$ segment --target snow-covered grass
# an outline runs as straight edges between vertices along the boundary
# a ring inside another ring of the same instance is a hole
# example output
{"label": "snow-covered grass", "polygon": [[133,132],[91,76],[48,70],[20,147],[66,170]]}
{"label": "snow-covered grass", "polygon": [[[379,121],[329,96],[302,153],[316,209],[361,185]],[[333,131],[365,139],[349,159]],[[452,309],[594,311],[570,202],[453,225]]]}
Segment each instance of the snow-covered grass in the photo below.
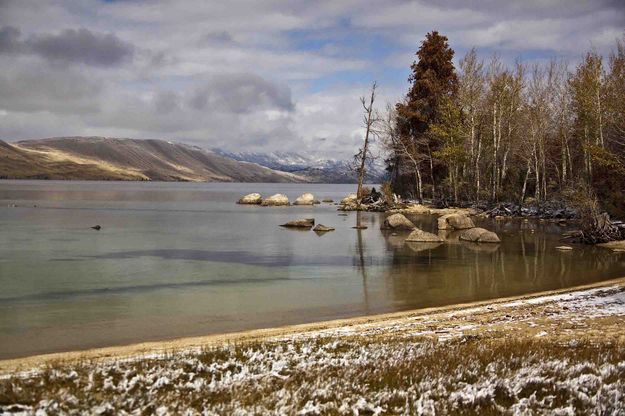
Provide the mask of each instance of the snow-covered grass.
{"label": "snow-covered grass", "polygon": [[378,323],[374,322],[205,348],[123,360],[108,359],[90,362],[57,363],[44,368],[0,379],[0,413],[85,414],[300,414],[304,415],[442,414],[625,414],[625,343],[622,333],[625,314],[623,287],[613,287],[568,295],[447,312]]}

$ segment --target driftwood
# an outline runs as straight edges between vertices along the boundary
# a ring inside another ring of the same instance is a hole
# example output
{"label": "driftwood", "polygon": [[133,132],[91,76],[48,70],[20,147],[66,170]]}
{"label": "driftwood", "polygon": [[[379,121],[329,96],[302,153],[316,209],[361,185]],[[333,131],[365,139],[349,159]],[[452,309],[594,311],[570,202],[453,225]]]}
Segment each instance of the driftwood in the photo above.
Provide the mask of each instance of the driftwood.
{"label": "driftwood", "polygon": [[619,240],[623,239],[625,236],[625,231],[616,223],[611,222],[608,214],[606,212],[584,219],[581,224],[581,228],[575,236],[575,239],[586,244],[596,244]]}

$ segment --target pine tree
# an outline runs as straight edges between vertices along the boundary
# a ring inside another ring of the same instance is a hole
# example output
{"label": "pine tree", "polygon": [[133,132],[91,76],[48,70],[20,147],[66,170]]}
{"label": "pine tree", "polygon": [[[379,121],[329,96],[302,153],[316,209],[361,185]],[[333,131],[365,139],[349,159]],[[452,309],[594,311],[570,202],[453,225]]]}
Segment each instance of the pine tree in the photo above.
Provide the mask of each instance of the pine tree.
{"label": "pine tree", "polygon": [[[442,165],[437,163],[433,155],[440,149],[441,145],[434,135],[430,134],[430,127],[438,121],[441,115],[441,108],[448,100],[456,95],[458,88],[458,81],[452,60],[455,52],[449,47],[448,38],[435,31],[427,34],[416,55],[418,60],[413,63],[411,67],[412,72],[408,80],[412,84],[404,102],[397,104],[397,125],[402,140],[410,142],[405,144],[403,148],[415,149],[416,154],[412,157],[424,162],[415,168],[419,172],[408,172],[404,175],[398,174],[393,175],[394,181],[393,188],[404,194],[410,194],[414,190],[422,194],[421,184],[414,184],[414,177],[425,177],[429,182],[432,197],[437,197],[436,186],[437,182],[444,176]],[[402,156],[394,157],[394,169],[400,168]]]}

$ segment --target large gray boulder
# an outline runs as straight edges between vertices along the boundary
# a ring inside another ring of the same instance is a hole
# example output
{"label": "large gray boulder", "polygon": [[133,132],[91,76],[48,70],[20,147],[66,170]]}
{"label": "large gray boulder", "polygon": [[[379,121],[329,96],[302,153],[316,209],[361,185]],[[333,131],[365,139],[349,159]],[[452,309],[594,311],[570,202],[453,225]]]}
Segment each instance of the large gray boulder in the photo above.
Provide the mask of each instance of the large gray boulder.
{"label": "large gray boulder", "polygon": [[398,230],[413,230],[417,227],[407,218],[403,214],[397,213],[391,215],[386,218],[381,228],[383,229]]}
{"label": "large gray boulder", "polygon": [[264,206],[282,206],[289,205],[289,201],[287,196],[283,194],[275,194],[263,200],[261,205]]}
{"label": "large gray boulder", "polygon": [[315,224],[315,220],[311,218],[307,219],[301,219],[290,221],[284,224],[282,224],[279,226],[290,228],[310,228],[314,226]]}
{"label": "large gray boulder", "polygon": [[239,199],[237,203],[240,204],[245,204],[258,205],[262,203],[262,199],[261,194],[257,193],[252,193],[244,196]]}
{"label": "large gray boulder", "polygon": [[313,194],[311,193],[304,193],[295,200],[294,205],[312,205],[315,203],[315,199]]}
{"label": "large gray boulder", "polygon": [[438,230],[457,230],[470,229],[475,227],[474,223],[468,215],[461,213],[454,213],[443,215],[438,218]]}
{"label": "large gray boulder", "polygon": [[480,243],[500,243],[501,241],[499,237],[495,233],[490,231],[483,228],[476,227],[464,231],[460,234],[459,239],[463,241],[475,242]]}
{"label": "large gray boulder", "polygon": [[409,234],[405,241],[410,242],[424,242],[441,243],[445,240],[437,235],[421,230],[417,228]]}

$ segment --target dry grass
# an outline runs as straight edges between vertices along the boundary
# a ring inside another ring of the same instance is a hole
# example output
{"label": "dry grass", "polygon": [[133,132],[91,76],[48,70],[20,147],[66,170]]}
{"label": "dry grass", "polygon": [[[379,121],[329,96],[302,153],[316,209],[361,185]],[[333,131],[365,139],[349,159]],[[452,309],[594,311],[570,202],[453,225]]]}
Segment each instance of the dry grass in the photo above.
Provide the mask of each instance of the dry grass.
{"label": "dry grass", "polygon": [[625,391],[625,349],[618,343],[593,344],[585,342],[564,345],[538,339],[481,338],[473,336],[441,343],[420,337],[397,340],[350,337],[346,339],[324,338],[288,343],[277,341],[235,345],[189,354],[137,361],[102,364],[84,363],[50,366],[33,377],[14,377],[0,381],[0,405],[7,411],[44,409],[56,413],[84,412],[106,414],[200,413],[208,409],[219,414],[231,414],[236,410],[254,413],[353,414],[355,409],[361,414],[437,413],[442,414],[497,414],[513,410],[552,411],[559,409],[565,414],[614,413],[625,412],[625,404],[621,399]]}

